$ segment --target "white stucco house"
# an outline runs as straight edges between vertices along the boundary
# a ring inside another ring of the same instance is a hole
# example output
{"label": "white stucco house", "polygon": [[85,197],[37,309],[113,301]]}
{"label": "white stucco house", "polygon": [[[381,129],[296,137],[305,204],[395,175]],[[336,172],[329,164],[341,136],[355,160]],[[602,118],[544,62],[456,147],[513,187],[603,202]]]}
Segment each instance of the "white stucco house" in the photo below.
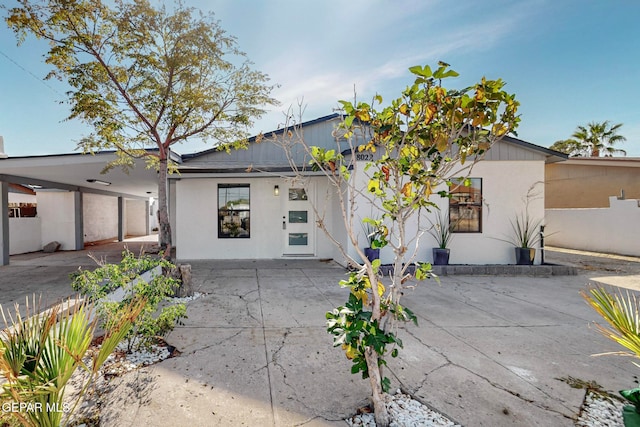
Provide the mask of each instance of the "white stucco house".
{"label": "white stucco house", "polygon": [[[282,148],[269,140],[271,135],[282,135],[283,129],[250,139],[248,149],[228,153],[214,149],[181,156],[179,173],[170,176],[170,192],[173,239],[179,260],[210,259],[308,257],[331,258],[341,263],[346,262],[337,249],[315,225],[320,218],[338,240],[354,254],[347,241],[335,194],[323,175],[309,171],[305,172],[309,183],[306,192],[301,184],[291,180],[291,167]],[[452,216],[463,215],[468,219],[465,226],[452,239],[450,264],[513,264],[515,260],[513,246],[503,241],[511,231],[511,219],[524,208],[528,193],[530,216],[544,218],[544,164],[567,159],[563,154],[513,138],[506,137],[488,151],[483,160],[475,165],[470,175],[472,186],[448,199],[436,195],[431,198]],[[337,148],[333,130],[341,120],[337,113],[301,124],[306,144],[329,148]],[[424,234],[419,246],[418,261],[432,262],[431,248],[435,246],[430,235]],[[298,151],[294,163],[301,167],[310,160]],[[380,257],[383,263],[391,261],[391,253],[383,250]],[[322,217],[315,218],[311,202],[320,207]],[[362,217],[369,214],[367,206],[360,201],[359,207]],[[362,247],[366,246],[366,240],[362,232]]]}
{"label": "white stucco house", "polygon": [[[315,224],[320,219],[353,256],[355,249],[348,244],[335,191],[320,172],[305,171],[307,187],[292,179],[291,166],[282,147],[270,141],[268,136],[284,134],[282,129],[249,139],[248,149],[228,152],[212,149],[182,156],[172,151],[172,159],[178,166],[178,172],[169,177],[169,209],[177,261],[208,259],[275,259],[300,257],[327,258],[345,264],[345,258]],[[149,233],[154,224],[152,197],[157,196],[157,175],[142,164],[129,174],[113,168],[106,176],[99,172],[115,155],[107,152],[91,156],[76,154],[18,157],[0,156],[0,265],[9,264],[10,240],[21,238],[16,232],[11,232],[8,203],[9,183],[35,186],[40,226],[34,245],[40,247],[52,240],[61,241],[63,250],[78,250],[91,241]],[[524,208],[527,194],[535,194],[529,200],[529,214],[535,218],[544,218],[544,182],[545,164],[566,160],[566,155],[514,138],[506,137],[491,148],[475,166],[469,176],[472,184],[448,199],[435,195],[431,199],[453,217],[465,217],[464,227],[460,227],[450,244],[452,264],[513,264],[515,260],[513,245],[502,241],[511,231],[511,219]],[[341,119],[336,113],[301,124],[306,144],[329,148],[338,147],[333,132]],[[432,262],[431,248],[435,245],[428,233],[420,239],[417,261]],[[360,199],[358,215],[369,216],[370,207]],[[302,167],[309,160],[298,151],[294,163]],[[391,254],[382,249],[382,263],[389,262]],[[321,217],[317,217],[312,208],[312,202],[319,206]],[[362,232],[362,246],[367,246]]]}

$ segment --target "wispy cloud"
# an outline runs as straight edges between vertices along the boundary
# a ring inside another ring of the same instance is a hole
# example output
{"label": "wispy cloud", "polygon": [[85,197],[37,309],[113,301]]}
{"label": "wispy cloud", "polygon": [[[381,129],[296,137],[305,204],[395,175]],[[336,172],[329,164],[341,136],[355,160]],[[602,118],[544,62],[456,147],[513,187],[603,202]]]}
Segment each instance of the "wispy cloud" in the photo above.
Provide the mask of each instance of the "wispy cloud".
{"label": "wispy cloud", "polygon": [[302,98],[314,109],[321,107],[328,111],[335,105],[338,99],[349,99],[353,96],[354,84],[357,92],[371,96],[377,91],[389,85],[399,84],[395,80],[408,75],[408,67],[418,64],[434,63],[453,54],[489,49],[505,40],[517,29],[525,13],[511,10],[507,19],[501,15],[473,26],[461,25],[452,31],[439,34],[426,31],[408,41],[403,39],[400,32],[395,38],[392,33],[387,36],[386,44],[373,49],[369,46],[367,50],[370,54],[355,62],[353,57],[358,56],[358,43],[348,43],[339,49],[331,50],[315,49],[311,40],[307,49],[281,52],[265,65],[265,71],[269,73],[273,79],[281,84],[281,88],[273,94],[285,105],[290,105]]}

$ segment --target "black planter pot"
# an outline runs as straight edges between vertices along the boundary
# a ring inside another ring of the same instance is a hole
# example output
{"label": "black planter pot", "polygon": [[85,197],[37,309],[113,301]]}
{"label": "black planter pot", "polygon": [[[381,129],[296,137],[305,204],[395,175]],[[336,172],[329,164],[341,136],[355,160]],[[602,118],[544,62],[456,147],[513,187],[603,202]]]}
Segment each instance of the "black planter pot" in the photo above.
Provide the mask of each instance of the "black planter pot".
{"label": "black planter pot", "polygon": [[364,250],[366,258],[371,262],[379,258],[380,249],[365,248]]}
{"label": "black planter pot", "polygon": [[535,248],[529,248],[515,247],[516,259],[516,265],[533,265],[534,260],[536,251]]}
{"label": "black planter pot", "polygon": [[449,265],[450,249],[446,248],[445,248],[434,248],[432,249],[433,257],[433,265]]}

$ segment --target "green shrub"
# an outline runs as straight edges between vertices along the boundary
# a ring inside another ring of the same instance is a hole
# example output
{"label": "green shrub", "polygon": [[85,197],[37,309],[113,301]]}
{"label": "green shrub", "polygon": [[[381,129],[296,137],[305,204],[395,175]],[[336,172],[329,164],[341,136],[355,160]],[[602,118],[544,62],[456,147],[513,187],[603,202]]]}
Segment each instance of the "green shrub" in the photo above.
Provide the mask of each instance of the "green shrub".
{"label": "green shrub", "polygon": [[[128,250],[122,252],[122,261],[117,264],[110,264],[96,260],[99,267],[93,271],[81,270],[73,274],[72,288],[95,301],[102,328],[108,329],[112,326],[109,320],[115,316],[137,296],[146,298],[148,303],[125,338],[128,352],[152,345],[160,337],[164,336],[173,329],[176,323],[186,316],[186,306],[182,303],[174,304],[172,298],[180,285],[179,281],[165,273],[175,268],[172,263],[165,259],[142,254],[138,257]],[[139,279],[144,272],[153,269],[158,266],[162,268],[163,273],[154,275],[149,282]],[[124,292],[124,298],[120,301],[110,301],[106,299],[107,294],[121,288]]]}

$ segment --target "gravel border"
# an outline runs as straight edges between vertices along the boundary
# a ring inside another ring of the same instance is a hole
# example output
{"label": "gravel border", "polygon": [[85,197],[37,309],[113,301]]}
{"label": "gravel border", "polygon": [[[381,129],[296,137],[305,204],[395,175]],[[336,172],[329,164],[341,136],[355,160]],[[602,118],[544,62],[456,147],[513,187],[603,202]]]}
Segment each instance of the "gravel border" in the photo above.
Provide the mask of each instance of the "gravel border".
{"label": "gravel border", "polygon": [[[385,395],[385,403],[391,418],[391,427],[462,427],[462,426],[441,413],[414,399],[410,395],[397,390],[396,395]],[[609,393],[593,390],[587,390],[579,413],[575,422],[576,427],[624,427],[622,411],[625,404],[621,398]],[[346,423],[352,427],[376,427],[374,413],[364,413],[345,419]]]}

